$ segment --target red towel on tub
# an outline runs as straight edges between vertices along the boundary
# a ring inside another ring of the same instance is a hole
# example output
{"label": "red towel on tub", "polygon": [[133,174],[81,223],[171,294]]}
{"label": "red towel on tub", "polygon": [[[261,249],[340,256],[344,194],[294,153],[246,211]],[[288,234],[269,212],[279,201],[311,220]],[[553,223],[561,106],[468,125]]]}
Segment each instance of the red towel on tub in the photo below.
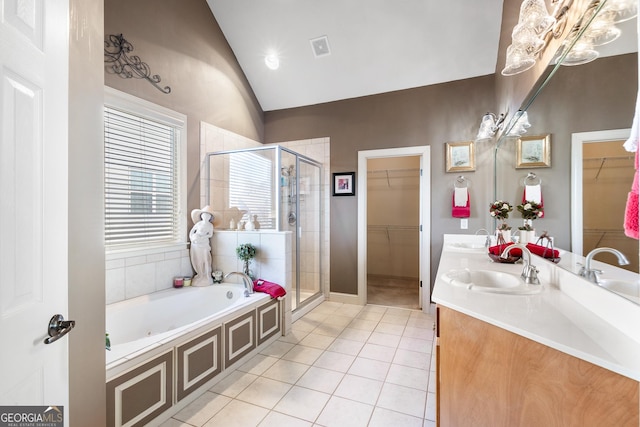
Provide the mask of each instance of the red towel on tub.
{"label": "red towel on tub", "polygon": [[283,297],[286,293],[285,289],[278,284],[261,279],[256,279],[258,280],[253,281],[254,287],[254,291],[261,292],[269,294],[272,298],[276,298]]}

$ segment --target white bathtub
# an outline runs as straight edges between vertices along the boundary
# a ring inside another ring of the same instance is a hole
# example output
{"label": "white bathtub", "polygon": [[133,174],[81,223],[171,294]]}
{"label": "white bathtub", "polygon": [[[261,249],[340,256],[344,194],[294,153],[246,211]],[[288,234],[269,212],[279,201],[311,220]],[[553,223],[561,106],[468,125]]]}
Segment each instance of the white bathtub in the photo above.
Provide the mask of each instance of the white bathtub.
{"label": "white bathtub", "polygon": [[111,343],[111,350],[106,352],[107,371],[113,366],[151,349],[162,345],[209,323],[220,323],[234,317],[235,312],[239,314],[246,309],[256,306],[268,300],[269,296],[263,293],[254,293],[248,297],[244,297],[244,285],[223,283],[205,287],[187,287],[162,291],[107,305],[106,310],[106,331],[109,335]]}
{"label": "white bathtub", "polygon": [[[121,426],[158,425],[192,401],[239,366],[243,360],[247,360],[277,339],[282,332],[282,303],[263,293],[255,293],[245,298],[243,284],[218,284],[206,287],[171,289],[108,305],[106,309],[106,328],[111,340],[111,351],[106,351],[107,427]],[[145,399],[132,399],[132,396],[145,396]]]}

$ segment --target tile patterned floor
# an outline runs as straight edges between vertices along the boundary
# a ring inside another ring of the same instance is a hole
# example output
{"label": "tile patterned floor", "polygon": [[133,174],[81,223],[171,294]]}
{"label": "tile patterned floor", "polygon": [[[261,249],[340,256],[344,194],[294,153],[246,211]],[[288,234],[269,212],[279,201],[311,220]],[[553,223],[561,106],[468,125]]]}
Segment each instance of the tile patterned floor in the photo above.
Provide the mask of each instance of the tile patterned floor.
{"label": "tile patterned floor", "polygon": [[371,305],[365,307],[331,302],[324,302],[292,325],[292,333],[279,339],[213,387],[202,396],[164,423],[161,427],[234,427],[262,426],[295,427],[301,426],[350,427],[368,426],[373,427],[426,427],[435,426],[435,358],[433,350],[433,317],[420,311]]}

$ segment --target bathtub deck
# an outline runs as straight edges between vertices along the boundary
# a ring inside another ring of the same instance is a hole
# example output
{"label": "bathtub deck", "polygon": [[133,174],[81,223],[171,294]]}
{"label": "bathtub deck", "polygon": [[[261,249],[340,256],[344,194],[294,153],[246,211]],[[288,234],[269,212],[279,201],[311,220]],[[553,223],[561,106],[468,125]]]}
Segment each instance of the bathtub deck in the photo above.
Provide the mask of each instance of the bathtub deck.
{"label": "bathtub deck", "polygon": [[423,427],[435,426],[435,357],[433,349],[433,317],[418,311],[372,306],[365,307],[329,302],[325,302],[293,324],[291,333],[279,339],[251,359],[188,406],[163,423],[162,427],[215,426],[243,425],[243,427],[281,425],[310,426],[316,423],[320,425],[383,426],[395,425]]}

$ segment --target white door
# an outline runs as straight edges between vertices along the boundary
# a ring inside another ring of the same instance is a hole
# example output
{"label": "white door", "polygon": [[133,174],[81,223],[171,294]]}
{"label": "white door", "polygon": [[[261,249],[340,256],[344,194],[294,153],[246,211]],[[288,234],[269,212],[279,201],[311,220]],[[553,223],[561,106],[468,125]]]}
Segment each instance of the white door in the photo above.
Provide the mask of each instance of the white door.
{"label": "white door", "polygon": [[16,405],[63,406],[68,415],[68,335],[49,345],[44,344],[50,318],[57,313],[67,316],[67,209],[68,33],[69,7],[68,0],[0,0],[0,137],[0,406]]}

